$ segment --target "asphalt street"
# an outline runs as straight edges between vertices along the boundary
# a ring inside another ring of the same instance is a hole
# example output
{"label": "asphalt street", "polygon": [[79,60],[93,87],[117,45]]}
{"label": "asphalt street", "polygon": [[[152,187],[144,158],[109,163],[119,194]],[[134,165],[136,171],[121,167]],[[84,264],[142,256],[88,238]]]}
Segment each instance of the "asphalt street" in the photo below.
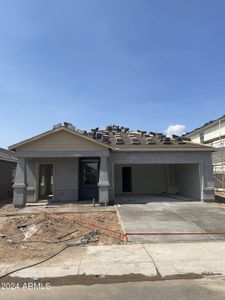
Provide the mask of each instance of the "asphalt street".
{"label": "asphalt street", "polygon": [[32,299],[39,300],[37,299],[48,300],[53,299],[57,300],[68,299],[84,300],[88,299],[97,300],[109,300],[113,299],[122,300],[126,299],[133,300],[141,299],[144,300],[190,300],[194,299],[215,300],[225,300],[225,278],[218,277],[220,278],[211,278],[192,280],[176,280],[147,282],[133,282],[113,284],[102,284],[87,286],[83,286],[75,285],[55,287],[51,286],[44,286],[40,289],[30,286],[29,289],[26,285],[23,289],[8,289],[1,288],[0,295],[0,300],[28,300]]}

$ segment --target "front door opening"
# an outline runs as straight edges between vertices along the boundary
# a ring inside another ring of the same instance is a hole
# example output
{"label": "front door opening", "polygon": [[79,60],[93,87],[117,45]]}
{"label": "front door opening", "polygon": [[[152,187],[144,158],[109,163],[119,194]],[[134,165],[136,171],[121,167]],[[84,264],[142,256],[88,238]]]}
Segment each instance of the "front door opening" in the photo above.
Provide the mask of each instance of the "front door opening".
{"label": "front door opening", "polygon": [[122,191],[125,192],[132,192],[132,180],[131,171],[131,167],[123,167],[122,170]]}
{"label": "front door opening", "polygon": [[98,191],[99,171],[99,159],[81,159],[80,162],[80,166],[79,187],[79,199],[82,200],[93,200],[93,198],[98,199]]}
{"label": "front door opening", "polygon": [[40,200],[49,199],[53,199],[53,165],[51,164],[40,164],[39,167],[39,198]]}

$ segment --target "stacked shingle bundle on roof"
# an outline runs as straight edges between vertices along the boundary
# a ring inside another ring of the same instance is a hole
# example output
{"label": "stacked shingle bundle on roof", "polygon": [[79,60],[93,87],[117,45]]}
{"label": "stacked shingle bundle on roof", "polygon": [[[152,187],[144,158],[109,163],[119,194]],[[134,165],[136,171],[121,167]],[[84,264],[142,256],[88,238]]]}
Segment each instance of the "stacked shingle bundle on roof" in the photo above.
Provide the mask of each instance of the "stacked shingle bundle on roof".
{"label": "stacked shingle bundle on roof", "polygon": [[165,136],[163,133],[149,132],[141,130],[133,131],[128,128],[115,125],[108,125],[105,129],[101,129],[97,128],[91,130],[91,132],[85,132],[85,136],[86,135],[91,138],[106,144],[109,144],[112,148],[117,149],[140,149],[148,150],[146,149],[171,148],[192,148],[201,147],[201,145],[197,145],[190,142],[190,139],[184,136],[178,136],[174,135],[170,137]]}

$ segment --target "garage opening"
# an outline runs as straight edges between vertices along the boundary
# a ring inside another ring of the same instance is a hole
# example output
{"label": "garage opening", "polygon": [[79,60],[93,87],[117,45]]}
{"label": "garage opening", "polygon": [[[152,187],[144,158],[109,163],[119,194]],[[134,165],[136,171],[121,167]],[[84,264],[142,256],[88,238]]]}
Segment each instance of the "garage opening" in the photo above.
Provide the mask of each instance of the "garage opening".
{"label": "garage opening", "polygon": [[[135,196],[151,195],[155,196],[159,195],[173,199],[186,200],[201,200],[201,195],[199,165],[197,164],[149,164],[145,165],[139,164],[133,164],[131,165],[115,165],[114,176],[115,199],[119,198],[120,196],[131,199],[135,199]],[[160,198],[155,197],[156,201]]]}

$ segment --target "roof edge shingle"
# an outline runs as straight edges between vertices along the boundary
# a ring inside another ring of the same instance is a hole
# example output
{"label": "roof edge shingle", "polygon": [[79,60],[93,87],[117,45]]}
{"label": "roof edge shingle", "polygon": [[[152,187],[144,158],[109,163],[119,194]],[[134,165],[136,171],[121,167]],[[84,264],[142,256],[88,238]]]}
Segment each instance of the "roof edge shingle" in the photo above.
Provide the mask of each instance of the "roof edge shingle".
{"label": "roof edge shingle", "polygon": [[12,162],[17,162],[17,159],[15,153],[13,151],[2,148],[0,148],[0,160]]}

